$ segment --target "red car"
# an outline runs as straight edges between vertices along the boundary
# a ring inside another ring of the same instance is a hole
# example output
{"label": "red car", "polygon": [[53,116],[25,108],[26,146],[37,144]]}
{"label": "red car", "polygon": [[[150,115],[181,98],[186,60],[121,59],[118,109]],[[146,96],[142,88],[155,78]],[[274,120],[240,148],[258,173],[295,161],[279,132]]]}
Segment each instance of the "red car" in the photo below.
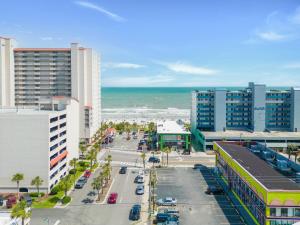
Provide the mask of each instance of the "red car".
{"label": "red car", "polygon": [[85,179],[86,178],[89,178],[91,175],[91,171],[90,170],[86,170],[84,174]]}
{"label": "red car", "polygon": [[10,196],[7,198],[6,207],[8,208],[12,208],[17,202],[17,198],[14,196]]}
{"label": "red car", "polygon": [[111,193],[109,196],[108,201],[107,199],[108,204],[115,204],[117,200],[118,194],[116,193]]}

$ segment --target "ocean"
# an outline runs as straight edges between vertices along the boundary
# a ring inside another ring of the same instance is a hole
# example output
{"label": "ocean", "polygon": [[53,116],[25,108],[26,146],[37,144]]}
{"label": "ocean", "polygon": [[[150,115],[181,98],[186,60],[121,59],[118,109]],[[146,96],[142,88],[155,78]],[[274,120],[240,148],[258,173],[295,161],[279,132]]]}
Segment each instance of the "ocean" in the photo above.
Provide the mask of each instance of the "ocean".
{"label": "ocean", "polygon": [[[213,87],[146,87],[128,87],[124,88],[118,87],[102,87],[102,120],[105,121],[111,120],[118,121],[128,120],[142,123],[146,121],[154,121],[168,119],[181,119],[188,122],[190,118],[191,100],[191,92],[194,90],[204,90],[213,89]],[[243,87],[217,87],[233,90],[245,89]],[[287,89],[284,87],[276,87],[276,89]]]}

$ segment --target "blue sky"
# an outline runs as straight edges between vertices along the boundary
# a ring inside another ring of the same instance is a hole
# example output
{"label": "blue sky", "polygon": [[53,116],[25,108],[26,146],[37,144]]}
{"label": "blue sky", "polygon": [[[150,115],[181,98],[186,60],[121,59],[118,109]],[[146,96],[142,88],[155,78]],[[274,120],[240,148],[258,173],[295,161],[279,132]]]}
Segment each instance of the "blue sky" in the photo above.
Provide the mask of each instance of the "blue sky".
{"label": "blue sky", "polygon": [[0,36],[6,36],[15,38],[19,47],[68,47],[71,42],[78,42],[83,46],[93,48],[101,54],[102,86],[245,86],[250,80],[272,86],[300,86],[300,1],[296,0],[186,0],[95,0],[91,1],[79,0],[51,0],[45,1],[29,0],[23,1],[11,0],[1,2],[0,27]]}

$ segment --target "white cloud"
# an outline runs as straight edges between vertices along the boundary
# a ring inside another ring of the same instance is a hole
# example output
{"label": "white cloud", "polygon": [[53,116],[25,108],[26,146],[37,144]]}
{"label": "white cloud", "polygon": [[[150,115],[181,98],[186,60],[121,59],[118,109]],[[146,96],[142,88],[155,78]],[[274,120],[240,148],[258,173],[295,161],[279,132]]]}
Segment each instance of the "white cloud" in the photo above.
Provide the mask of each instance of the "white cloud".
{"label": "white cloud", "polygon": [[86,1],[75,1],[74,3],[82,7],[88,8],[99,12],[114,20],[115,21],[119,22],[123,22],[127,20],[126,19],[118,15],[107,10],[100,6],[90,2]]}
{"label": "white cloud", "polygon": [[191,65],[186,63],[180,62],[176,62],[172,63],[158,63],[165,66],[170,70],[174,72],[190,74],[195,75],[212,75],[217,73],[218,71],[211,69],[203,67]]}
{"label": "white cloud", "polygon": [[294,63],[289,63],[283,66],[283,68],[288,69],[300,69],[300,62],[292,62]]}
{"label": "white cloud", "polygon": [[114,68],[129,69],[137,69],[145,67],[144,65],[131,63],[107,63],[102,66],[109,68]]}
{"label": "white cloud", "polygon": [[268,41],[281,41],[287,39],[288,36],[287,35],[283,35],[275,32],[269,31],[267,32],[265,32],[257,33],[257,36],[262,39]]}
{"label": "white cloud", "polygon": [[124,87],[143,87],[162,86],[168,84],[174,80],[174,78],[170,76],[166,75],[162,75],[150,76],[142,75],[144,76],[136,76],[116,77],[112,77],[110,76],[109,78],[103,79],[103,86],[107,86]]}

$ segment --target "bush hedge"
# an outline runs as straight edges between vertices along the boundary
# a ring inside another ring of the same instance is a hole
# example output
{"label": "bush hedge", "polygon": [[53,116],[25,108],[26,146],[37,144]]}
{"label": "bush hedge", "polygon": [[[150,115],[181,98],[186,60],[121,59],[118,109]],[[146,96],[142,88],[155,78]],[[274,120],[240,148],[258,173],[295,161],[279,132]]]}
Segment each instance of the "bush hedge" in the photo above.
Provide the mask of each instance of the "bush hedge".
{"label": "bush hedge", "polygon": [[51,195],[56,195],[60,190],[59,186],[56,186],[52,188],[50,194]]}
{"label": "bush hedge", "polygon": [[[28,194],[31,195],[29,196],[33,198],[34,197],[38,197],[38,193],[36,192],[32,192]],[[42,197],[46,194],[42,192],[41,192],[39,193],[41,198]]]}
{"label": "bush hedge", "polygon": [[71,197],[69,196],[64,196],[61,201],[63,203],[61,204],[66,204],[70,202],[71,201]]}
{"label": "bush hedge", "polygon": [[76,169],[71,169],[69,172],[69,174],[73,174],[72,175],[76,173]]}

